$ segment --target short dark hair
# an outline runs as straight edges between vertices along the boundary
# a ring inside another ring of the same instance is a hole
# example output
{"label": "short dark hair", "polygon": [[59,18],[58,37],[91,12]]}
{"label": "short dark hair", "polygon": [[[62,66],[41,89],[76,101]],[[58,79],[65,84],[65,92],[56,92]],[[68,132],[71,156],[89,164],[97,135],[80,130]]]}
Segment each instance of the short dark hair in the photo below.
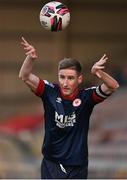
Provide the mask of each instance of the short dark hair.
{"label": "short dark hair", "polygon": [[80,62],[78,60],[71,58],[66,58],[62,59],[59,63],[58,68],[58,70],[64,69],[68,69],[67,68],[76,70],[79,74],[82,72],[82,68]]}

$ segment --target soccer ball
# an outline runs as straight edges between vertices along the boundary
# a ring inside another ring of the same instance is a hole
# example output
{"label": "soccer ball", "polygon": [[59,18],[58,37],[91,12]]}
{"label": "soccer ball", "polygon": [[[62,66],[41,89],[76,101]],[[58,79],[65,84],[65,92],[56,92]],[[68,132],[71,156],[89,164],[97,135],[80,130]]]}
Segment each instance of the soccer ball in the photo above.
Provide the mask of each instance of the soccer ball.
{"label": "soccer ball", "polygon": [[46,29],[52,31],[60,31],[64,29],[69,25],[70,19],[70,14],[69,9],[65,5],[60,2],[56,1],[52,1],[48,3],[43,6],[40,12],[40,17],[39,15],[41,25]]}

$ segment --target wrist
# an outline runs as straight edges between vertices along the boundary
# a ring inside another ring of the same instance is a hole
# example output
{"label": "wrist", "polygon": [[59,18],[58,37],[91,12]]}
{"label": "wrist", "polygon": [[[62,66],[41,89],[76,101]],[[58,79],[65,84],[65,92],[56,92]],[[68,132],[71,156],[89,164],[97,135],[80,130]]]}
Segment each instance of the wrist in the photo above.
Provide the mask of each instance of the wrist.
{"label": "wrist", "polygon": [[29,61],[33,61],[38,58],[36,57],[34,57],[30,55],[27,55],[26,59]]}

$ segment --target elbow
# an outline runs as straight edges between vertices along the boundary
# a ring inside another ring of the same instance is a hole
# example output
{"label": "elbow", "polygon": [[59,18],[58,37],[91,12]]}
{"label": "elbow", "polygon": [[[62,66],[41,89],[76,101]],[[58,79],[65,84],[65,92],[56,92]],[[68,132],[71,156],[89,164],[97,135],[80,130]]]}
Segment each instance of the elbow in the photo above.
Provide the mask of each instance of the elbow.
{"label": "elbow", "polygon": [[22,79],[22,76],[19,72],[19,77],[18,75],[19,79]]}
{"label": "elbow", "polygon": [[19,73],[19,77],[18,75],[19,79],[23,80],[24,79],[21,73]]}
{"label": "elbow", "polygon": [[116,88],[117,90],[120,86],[118,82],[117,83]]}
{"label": "elbow", "polygon": [[111,88],[112,91],[116,91],[120,86],[118,82],[116,81],[112,87]]}
{"label": "elbow", "polygon": [[27,79],[27,78],[20,73],[19,72],[19,77],[18,75],[19,79],[20,79],[25,82]]}
{"label": "elbow", "polygon": [[116,80],[115,87],[113,88],[118,89],[120,85],[119,84]]}

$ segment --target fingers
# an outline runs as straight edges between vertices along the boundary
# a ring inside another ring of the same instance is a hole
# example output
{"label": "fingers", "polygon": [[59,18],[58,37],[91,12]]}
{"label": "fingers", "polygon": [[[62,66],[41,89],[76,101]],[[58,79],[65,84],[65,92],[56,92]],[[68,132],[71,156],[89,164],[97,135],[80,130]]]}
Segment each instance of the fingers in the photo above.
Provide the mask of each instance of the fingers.
{"label": "fingers", "polygon": [[107,62],[108,58],[106,54],[104,54],[99,61],[96,62],[93,66],[91,70],[92,73],[96,75],[100,78],[101,78],[101,74],[100,76],[101,72],[100,74],[101,70],[105,69],[104,63],[105,64]]}
{"label": "fingers", "polygon": [[21,45],[23,45],[25,51],[27,52],[34,51],[34,47],[28,43],[24,37],[22,35],[21,40],[22,38]]}
{"label": "fingers", "polygon": [[25,45],[24,50],[28,51],[34,49],[34,47],[30,45],[27,46],[26,47]]}
{"label": "fingers", "polygon": [[34,49],[32,49],[28,51],[24,54],[29,55],[35,52]]}
{"label": "fingers", "polygon": [[102,59],[106,58],[107,57],[105,53],[101,58]]}
{"label": "fingers", "polygon": [[23,36],[21,37],[22,41],[21,43],[28,45],[29,45],[29,44]]}
{"label": "fingers", "polygon": [[22,45],[25,51],[26,56],[27,55],[30,55],[31,58],[36,59],[37,57],[36,51],[34,47],[35,46],[33,46],[27,42],[25,38],[22,36],[21,38],[22,42],[21,40],[21,45]]}
{"label": "fingers", "polygon": [[24,47],[24,49],[25,49],[31,46],[26,40],[23,36],[21,38],[22,42],[21,40],[21,45],[25,46]]}
{"label": "fingers", "polygon": [[104,69],[104,66],[103,65],[107,62],[108,58],[106,55],[107,54],[104,54],[101,59],[94,64],[95,68],[98,69]]}
{"label": "fingers", "polygon": [[105,63],[108,59],[107,55],[105,53],[98,62]]}
{"label": "fingers", "polygon": [[107,59],[102,59],[104,60],[101,60],[95,63],[97,66],[101,66],[104,65],[107,61]]}
{"label": "fingers", "polygon": [[105,69],[105,66],[97,66],[95,67],[96,69],[97,70]]}
{"label": "fingers", "polygon": [[29,45],[22,45],[24,46],[24,50],[27,51],[25,52],[29,54],[35,52],[35,50],[33,46]]}

